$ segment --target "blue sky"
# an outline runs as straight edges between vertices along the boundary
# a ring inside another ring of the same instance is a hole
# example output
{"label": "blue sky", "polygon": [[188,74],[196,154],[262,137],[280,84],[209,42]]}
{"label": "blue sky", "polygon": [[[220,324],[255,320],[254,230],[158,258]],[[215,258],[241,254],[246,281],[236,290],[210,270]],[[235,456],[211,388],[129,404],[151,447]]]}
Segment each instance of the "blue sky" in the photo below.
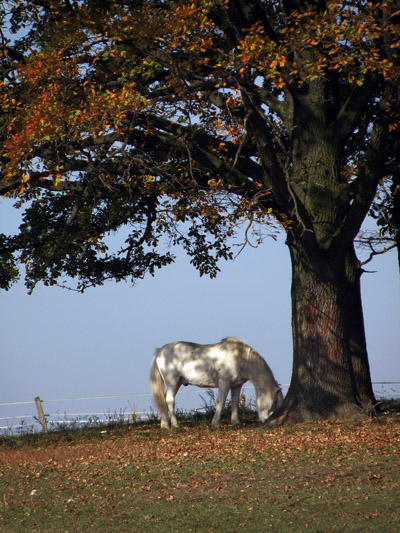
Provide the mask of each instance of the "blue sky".
{"label": "blue sky", "polygon": [[[31,401],[38,395],[44,400],[46,413],[130,412],[132,406],[138,411],[149,409],[152,403],[149,395],[91,401],[47,402],[56,399],[149,393],[149,369],[154,349],[174,340],[188,340],[201,343],[217,342],[226,335],[237,336],[252,345],[268,362],[278,382],[289,383],[291,374],[292,352],[290,317],[290,265],[289,254],[282,235],[277,242],[269,238],[257,249],[248,247],[232,262],[223,263],[221,272],[216,279],[200,278],[183,253],[178,251],[176,263],[139,282],[133,287],[125,283],[116,284],[111,282],[102,287],[87,290],[83,295],[54,287],[50,288],[39,285],[30,297],[22,282],[8,292],[0,292],[1,333],[0,403]],[[375,258],[366,268],[378,272],[362,276],[362,288],[368,347],[373,381],[400,381],[399,341],[400,287],[396,251]],[[0,199],[0,231],[6,232],[17,224],[17,211],[6,201]],[[202,406],[206,392],[198,388],[194,394],[184,389],[177,397],[178,407],[189,408]],[[0,406],[0,417],[35,413],[34,405]],[[389,395],[394,386],[384,386]]]}

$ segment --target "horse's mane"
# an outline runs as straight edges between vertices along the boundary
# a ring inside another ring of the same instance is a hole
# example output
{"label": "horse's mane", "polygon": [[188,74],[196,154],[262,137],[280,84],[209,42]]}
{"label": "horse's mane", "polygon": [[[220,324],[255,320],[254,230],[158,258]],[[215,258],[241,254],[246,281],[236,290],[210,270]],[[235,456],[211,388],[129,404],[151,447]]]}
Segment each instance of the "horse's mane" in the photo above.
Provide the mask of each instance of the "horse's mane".
{"label": "horse's mane", "polygon": [[221,340],[221,344],[227,343],[231,343],[235,345],[239,359],[245,363],[248,369],[251,369],[253,375],[264,376],[269,377],[268,381],[277,384],[271,370],[266,362],[260,354],[250,346],[239,339],[235,337],[227,337]]}

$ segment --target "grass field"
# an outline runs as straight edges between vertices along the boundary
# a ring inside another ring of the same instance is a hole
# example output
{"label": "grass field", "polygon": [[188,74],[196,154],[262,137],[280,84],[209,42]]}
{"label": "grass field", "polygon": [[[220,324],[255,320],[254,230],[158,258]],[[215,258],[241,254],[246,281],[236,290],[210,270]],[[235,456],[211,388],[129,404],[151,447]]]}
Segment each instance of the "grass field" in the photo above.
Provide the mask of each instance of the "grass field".
{"label": "grass field", "polygon": [[326,423],[269,429],[250,419],[238,429],[225,424],[218,430],[211,429],[205,421],[185,420],[177,431],[162,431],[155,423],[116,426],[0,439],[0,530],[7,532],[66,532],[89,531],[179,532],[202,531],[230,532],[365,531],[392,533],[400,530],[400,415],[394,411],[376,419],[345,423]]}

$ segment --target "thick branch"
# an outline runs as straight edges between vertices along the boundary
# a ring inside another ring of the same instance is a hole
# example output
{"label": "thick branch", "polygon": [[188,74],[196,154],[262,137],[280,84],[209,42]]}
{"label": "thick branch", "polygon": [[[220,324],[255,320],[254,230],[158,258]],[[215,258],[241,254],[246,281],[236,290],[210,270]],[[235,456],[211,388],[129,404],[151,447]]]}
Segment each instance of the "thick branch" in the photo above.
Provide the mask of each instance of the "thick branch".
{"label": "thick branch", "polygon": [[389,130],[389,124],[390,118],[387,112],[387,104],[391,96],[392,88],[387,85],[383,97],[377,106],[376,118],[371,133],[366,156],[366,162],[361,168],[357,179],[352,185],[353,200],[348,210],[348,213],[340,230],[341,235],[348,240],[354,240],[369,210],[377,189],[387,157],[387,146]]}
{"label": "thick branch", "polygon": [[347,141],[349,137],[354,131],[362,115],[370,104],[372,95],[375,93],[378,83],[378,76],[371,74],[366,76],[363,86],[355,86],[351,89],[347,98],[341,108],[332,126],[334,133],[334,138],[336,139],[339,146],[343,146]]}

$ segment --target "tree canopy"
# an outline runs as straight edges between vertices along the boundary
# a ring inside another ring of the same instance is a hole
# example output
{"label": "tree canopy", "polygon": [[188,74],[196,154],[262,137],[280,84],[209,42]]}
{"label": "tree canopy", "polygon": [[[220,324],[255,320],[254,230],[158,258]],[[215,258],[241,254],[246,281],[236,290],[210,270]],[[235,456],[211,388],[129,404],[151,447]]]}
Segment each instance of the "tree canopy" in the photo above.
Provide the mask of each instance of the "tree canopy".
{"label": "tree canopy", "polygon": [[[79,278],[81,288],[108,278],[122,279],[139,277],[173,260],[172,253],[156,251],[161,236],[183,245],[200,272],[215,275],[217,259],[231,257],[225,237],[231,235],[236,222],[245,218],[264,220],[271,215],[288,227],[293,221],[305,231],[312,231],[324,245],[339,234],[330,230],[335,221],[308,219],[305,212],[309,201],[325,202],[333,178],[332,200],[337,204],[335,216],[342,220],[340,231],[354,239],[381,180],[398,174],[398,131],[399,31],[397,2],[287,2],[161,1],[106,1],[3,2],[1,84],[2,112],[1,193],[27,206],[19,236],[2,236],[3,288],[15,279],[18,257],[26,266],[28,287],[40,280],[55,283],[61,274]],[[340,163],[340,175],[328,178],[328,183],[306,183],[293,175],[306,142],[312,153],[312,140],[321,121],[329,126],[325,142],[334,144]],[[125,224],[131,229],[125,248],[111,255],[102,238]],[[325,100],[323,109],[313,108],[312,98],[303,97],[323,91]],[[295,104],[299,102],[301,113],[294,114]],[[183,232],[176,223],[187,222]]]}

